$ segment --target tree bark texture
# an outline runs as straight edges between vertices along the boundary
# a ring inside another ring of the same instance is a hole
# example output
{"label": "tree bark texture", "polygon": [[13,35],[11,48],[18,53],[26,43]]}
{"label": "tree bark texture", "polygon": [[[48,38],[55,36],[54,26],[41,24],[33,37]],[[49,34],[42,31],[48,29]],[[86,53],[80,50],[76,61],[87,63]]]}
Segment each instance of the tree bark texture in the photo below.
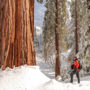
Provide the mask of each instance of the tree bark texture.
{"label": "tree bark texture", "polygon": [[59,43],[59,34],[57,29],[58,27],[58,0],[56,0],[56,22],[55,35],[55,40],[56,52],[56,59],[55,72],[55,77],[59,76],[60,74],[60,50],[59,46],[60,48]]}
{"label": "tree bark texture", "polygon": [[11,69],[15,65],[16,67],[21,65],[23,64],[32,65],[36,65],[35,52],[34,48],[33,47],[33,42],[34,34],[33,36],[34,30],[34,0],[0,0],[0,66],[2,66],[3,71],[8,65]]}
{"label": "tree bark texture", "polygon": [[77,0],[75,0],[75,52],[77,55],[78,51],[78,22],[77,9]]}

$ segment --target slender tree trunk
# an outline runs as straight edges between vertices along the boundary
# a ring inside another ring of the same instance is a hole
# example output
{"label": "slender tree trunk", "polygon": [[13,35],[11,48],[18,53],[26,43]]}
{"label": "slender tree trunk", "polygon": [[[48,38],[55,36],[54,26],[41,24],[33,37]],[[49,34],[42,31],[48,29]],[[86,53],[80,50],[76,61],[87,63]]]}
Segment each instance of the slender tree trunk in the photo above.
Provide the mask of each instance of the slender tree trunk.
{"label": "slender tree trunk", "polygon": [[77,9],[77,0],[75,0],[75,52],[77,55],[78,51],[78,22]]}
{"label": "slender tree trunk", "polygon": [[[2,56],[2,51],[1,53],[2,49],[2,38],[1,40],[2,36],[2,32],[0,28],[0,68],[1,68]],[[1,24],[0,22],[0,26],[1,28]],[[0,16],[0,18],[1,18],[1,17]]]}
{"label": "slender tree trunk", "polygon": [[60,48],[59,43],[59,34],[57,30],[58,26],[58,0],[56,0],[56,22],[55,35],[55,40],[56,52],[56,61],[55,72],[55,76],[56,78],[59,74],[60,76],[60,50],[59,46]]}
{"label": "slender tree trunk", "polygon": [[90,8],[90,0],[87,0],[87,4],[89,10]]}

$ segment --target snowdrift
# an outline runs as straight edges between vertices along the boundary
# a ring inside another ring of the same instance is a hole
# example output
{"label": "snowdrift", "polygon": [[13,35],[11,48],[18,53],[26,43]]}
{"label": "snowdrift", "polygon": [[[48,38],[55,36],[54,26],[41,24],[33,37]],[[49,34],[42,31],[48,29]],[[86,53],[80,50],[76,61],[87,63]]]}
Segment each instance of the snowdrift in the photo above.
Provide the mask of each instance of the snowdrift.
{"label": "snowdrift", "polygon": [[4,71],[0,71],[0,90],[39,90],[38,87],[42,84],[50,80],[50,79],[46,77],[43,73],[41,73],[38,66],[23,66],[19,67],[16,67],[13,69],[8,68]]}
{"label": "snowdrift", "polygon": [[29,66],[23,65],[25,66],[17,67],[16,67],[13,69],[8,68],[4,71],[0,71],[0,90],[90,90],[90,77],[86,78],[89,80],[83,79],[85,80],[81,81],[81,84],[77,84],[77,82],[72,83],[74,84],[69,83],[59,82],[54,79],[50,79],[43,74],[40,70],[38,66]]}

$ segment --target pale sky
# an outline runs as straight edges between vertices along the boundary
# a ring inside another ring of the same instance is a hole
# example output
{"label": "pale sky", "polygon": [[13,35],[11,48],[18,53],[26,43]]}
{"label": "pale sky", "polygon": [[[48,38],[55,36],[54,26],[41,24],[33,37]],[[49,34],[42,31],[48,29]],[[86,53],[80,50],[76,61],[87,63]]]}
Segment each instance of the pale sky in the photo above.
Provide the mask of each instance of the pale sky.
{"label": "pale sky", "polygon": [[[34,14],[34,19],[35,17],[34,22],[35,26],[39,26],[42,27],[43,26],[44,14],[44,13],[46,9],[44,5],[45,4],[45,0],[44,1],[44,3],[42,4],[38,3],[37,0],[35,0],[35,5],[34,3],[35,7]],[[72,0],[67,0],[70,1]]]}
{"label": "pale sky", "polygon": [[39,26],[42,27],[43,25],[44,13],[46,9],[44,6],[45,1],[43,4],[38,3],[37,0],[35,0],[35,6],[34,15],[35,21],[34,19],[35,26]]}

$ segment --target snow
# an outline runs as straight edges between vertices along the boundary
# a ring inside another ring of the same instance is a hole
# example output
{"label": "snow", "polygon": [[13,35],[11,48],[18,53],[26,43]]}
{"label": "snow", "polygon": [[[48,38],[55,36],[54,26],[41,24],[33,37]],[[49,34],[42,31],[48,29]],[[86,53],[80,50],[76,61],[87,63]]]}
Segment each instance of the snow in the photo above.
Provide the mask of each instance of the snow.
{"label": "snow", "polygon": [[68,60],[67,62],[70,52],[71,54],[71,49],[67,50],[66,52],[62,52],[61,55],[61,68],[64,69],[69,67],[68,62]]}
{"label": "snow", "polygon": [[[49,66],[48,65],[43,62],[45,61],[41,61],[41,58],[39,57],[36,58],[38,59],[37,62],[38,62],[37,65],[39,66],[31,66],[23,65],[25,66],[16,67],[13,69],[8,68],[4,71],[0,70],[0,90],[90,90],[90,76],[85,77],[81,78],[81,83],[79,84],[77,83],[77,79],[76,81],[75,79],[73,84],[69,83],[69,79],[67,82],[63,81],[64,82],[60,81],[56,81],[53,76],[53,80],[52,78],[49,78],[50,77],[50,73],[53,74],[54,74],[53,72],[49,70]],[[47,75],[45,74],[46,72],[47,74]],[[49,77],[48,76],[49,74]]]}
{"label": "snow", "polygon": [[36,26],[36,35],[39,36],[42,34],[42,28],[38,26]]}
{"label": "snow", "polygon": [[66,52],[62,52],[61,55],[61,59],[63,60],[65,56],[66,60],[67,60],[68,57],[71,52],[71,49],[67,50]]}
{"label": "snow", "polygon": [[36,29],[42,30],[41,29],[41,27],[37,26],[36,25]]}
{"label": "snow", "polygon": [[38,88],[36,87],[38,87],[42,84],[50,80],[48,77],[47,77],[42,73],[40,72],[42,71],[40,71],[38,66],[30,66],[32,67],[28,66],[25,65],[23,66],[12,69],[7,68],[5,71],[0,71],[0,90],[38,90]]}
{"label": "snow", "polygon": [[48,62],[45,62],[43,59],[42,55],[38,54],[37,53],[36,61],[37,59],[37,64],[40,68],[41,72],[43,73],[48,77],[52,79],[54,78],[55,73],[52,69]]}

